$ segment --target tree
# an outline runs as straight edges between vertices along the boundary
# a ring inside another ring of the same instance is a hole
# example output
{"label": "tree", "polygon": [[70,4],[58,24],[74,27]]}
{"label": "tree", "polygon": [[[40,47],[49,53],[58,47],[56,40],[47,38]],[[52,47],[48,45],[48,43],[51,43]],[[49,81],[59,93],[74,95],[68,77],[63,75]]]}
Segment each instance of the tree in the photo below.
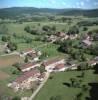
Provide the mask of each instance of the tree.
{"label": "tree", "polygon": [[75,78],[71,78],[70,80],[71,82],[71,86],[74,87],[75,85],[76,79]]}
{"label": "tree", "polygon": [[29,60],[27,56],[26,56],[24,60],[25,63],[28,63]]}
{"label": "tree", "polygon": [[83,94],[83,92],[82,94],[81,92],[76,95],[76,100],[81,100],[81,98]]}
{"label": "tree", "polygon": [[34,35],[37,35],[38,33],[38,31],[34,29],[32,29],[30,33]]}
{"label": "tree", "polygon": [[30,33],[31,31],[29,26],[27,26],[23,29],[27,32]]}
{"label": "tree", "polygon": [[52,26],[52,31],[56,31],[56,26]]}
{"label": "tree", "polygon": [[86,61],[87,59],[86,55],[83,53],[81,55],[81,61]]}
{"label": "tree", "polygon": [[26,43],[31,43],[33,41],[31,40],[33,39],[29,38],[24,39],[26,40]]}
{"label": "tree", "polygon": [[87,27],[83,27],[83,31],[87,31],[89,29]]}
{"label": "tree", "polygon": [[17,50],[17,47],[16,43],[8,42],[8,43],[7,47],[12,51]]}
{"label": "tree", "polygon": [[50,26],[45,25],[45,26],[42,27],[42,30],[47,32],[51,29]]}
{"label": "tree", "polygon": [[90,88],[86,85],[82,85],[82,89],[84,92],[88,90]]}
{"label": "tree", "polygon": [[20,64],[19,63],[16,63],[12,65],[19,70],[20,68]]}
{"label": "tree", "polygon": [[88,63],[84,62],[83,62],[78,66],[78,70],[87,70],[89,68]]}
{"label": "tree", "polygon": [[11,100],[21,100],[21,98],[17,96],[16,96]]}
{"label": "tree", "polygon": [[38,67],[38,68],[41,74],[42,73],[46,71],[44,66],[40,66],[42,67]]}
{"label": "tree", "polygon": [[6,35],[2,36],[2,41],[6,42],[10,41],[10,36],[4,36]]}
{"label": "tree", "polygon": [[72,41],[70,40],[66,40],[62,42],[61,43],[59,48],[57,49],[62,52],[69,53],[72,45]]}
{"label": "tree", "polygon": [[79,32],[79,28],[76,26],[74,26],[70,28],[68,32],[68,35],[72,35],[80,33]]}

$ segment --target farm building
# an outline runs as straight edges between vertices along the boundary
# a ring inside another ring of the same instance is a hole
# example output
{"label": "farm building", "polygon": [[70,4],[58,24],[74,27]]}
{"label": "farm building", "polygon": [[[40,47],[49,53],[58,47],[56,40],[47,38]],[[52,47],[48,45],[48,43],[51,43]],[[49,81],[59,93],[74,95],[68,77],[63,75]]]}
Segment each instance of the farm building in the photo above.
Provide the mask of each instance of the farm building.
{"label": "farm building", "polygon": [[23,72],[28,71],[36,67],[40,67],[40,63],[32,62],[28,63],[27,63],[20,66],[20,70]]}
{"label": "farm building", "polygon": [[[43,62],[42,64],[45,68],[46,71],[50,72],[54,71],[52,70],[59,65],[62,66],[59,64],[64,64],[65,62],[66,61],[62,58],[57,58],[53,59],[50,59]],[[62,68],[63,67],[60,68],[61,67],[57,68],[59,72]]]}
{"label": "farm building", "polygon": [[23,89],[21,90],[26,89],[30,89],[31,85],[31,83],[38,80],[40,78],[37,78],[41,75],[39,70],[35,69],[33,69],[27,72],[24,72],[23,74],[16,78],[17,79],[8,85],[8,86],[14,89],[14,91],[18,91],[19,89]]}

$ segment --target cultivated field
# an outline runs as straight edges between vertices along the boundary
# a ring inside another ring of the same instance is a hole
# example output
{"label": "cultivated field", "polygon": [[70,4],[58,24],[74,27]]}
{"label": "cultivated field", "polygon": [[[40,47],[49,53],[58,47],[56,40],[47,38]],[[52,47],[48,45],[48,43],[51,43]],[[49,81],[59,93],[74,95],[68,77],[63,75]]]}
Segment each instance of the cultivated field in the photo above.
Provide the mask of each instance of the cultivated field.
{"label": "cultivated field", "polygon": [[0,68],[8,67],[9,66],[15,64],[13,63],[21,62],[23,60],[17,55],[11,55],[9,56],[4,56],[0,57]]}
{"label": "cultivated field", "polygon": [[1,71],[0,71],[0,80],[4,80],[10,76],[6,73]]}

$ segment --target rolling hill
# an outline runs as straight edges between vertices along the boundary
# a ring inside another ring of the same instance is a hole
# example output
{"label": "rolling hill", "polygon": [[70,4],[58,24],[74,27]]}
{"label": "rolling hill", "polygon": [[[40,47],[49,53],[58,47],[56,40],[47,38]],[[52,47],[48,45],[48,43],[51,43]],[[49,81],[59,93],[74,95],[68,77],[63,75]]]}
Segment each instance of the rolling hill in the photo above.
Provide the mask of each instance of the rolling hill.
{"label": "rolling hill", "polygon": [[6,8],[0,9],[0,18],[14,18],[26,15],[31,15],[31,16],[35,15],[39,15],[43,14],[43,15],[47,14],[56,15],[61,15],[70,16],[68,15],[73,16],[77,16],[81,15],[89,17],[98,17],[98,9],[87,10],[81,9],[55,9],[45,8],[41,8],[27,7],[13,7],[11,8]]}

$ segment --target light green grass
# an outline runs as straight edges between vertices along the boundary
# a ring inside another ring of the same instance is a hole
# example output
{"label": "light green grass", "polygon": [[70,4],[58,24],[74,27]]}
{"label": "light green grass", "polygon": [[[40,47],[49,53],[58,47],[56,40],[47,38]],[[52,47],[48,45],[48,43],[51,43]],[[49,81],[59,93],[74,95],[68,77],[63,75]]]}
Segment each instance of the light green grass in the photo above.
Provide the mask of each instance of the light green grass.
{"label": "light green grass", "polygon": [[[62,84],[65,83],[70,83],[70,78],[74,78],[79,75],[81,75],[81,72],[75,71],[71,71],[69,72],[64,72],[56,73],[52,75],[53,77],[53,79],[48,79],[48,80],[44,87],[43,87],[35,98],[34,100],[50,100],[51,95],[52,96],[55,96],[60,95],[62,98],[62,100],[74,100],[75,96],[82,90],[80,88],[76,88],[68,87],[65,85]],[[83,78],[83,83],[81,84],[87,84],[91,82],[97,81],[98,82],[97,76],[93,74],[93,70],[89,70],[84,72],[86,73],[84,80]],[[84,96],[89,96],[89,94],[87,93],[83,93],[86,95]],[[85,100],[84,98],[81,100]]]}

